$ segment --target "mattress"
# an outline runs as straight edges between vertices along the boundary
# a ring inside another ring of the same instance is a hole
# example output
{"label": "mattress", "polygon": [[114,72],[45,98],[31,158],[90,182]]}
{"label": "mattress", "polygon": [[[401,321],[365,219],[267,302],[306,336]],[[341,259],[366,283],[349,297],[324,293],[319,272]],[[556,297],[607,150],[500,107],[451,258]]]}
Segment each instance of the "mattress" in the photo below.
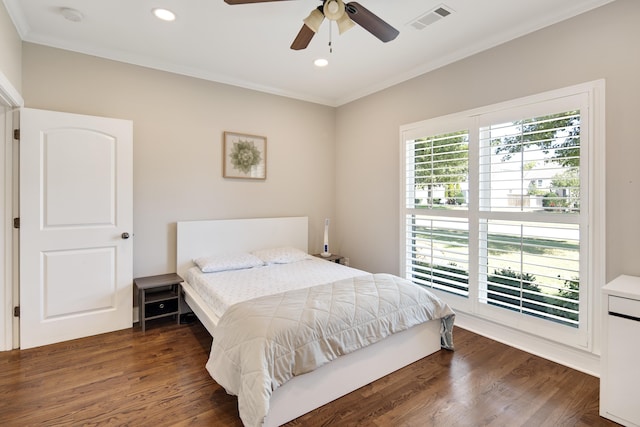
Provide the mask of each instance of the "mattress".
{"label": "mattress", "polygon": [[247,269],[226,271],[211,273],[202,273],[198,267],[192,267],[186,273],[184,278],[219,318],[231,306],[238,303],[260,297],[337,281],[350,278],[370,274],[367,272],[317,258],[312,258],[286,264],[273,264]]}

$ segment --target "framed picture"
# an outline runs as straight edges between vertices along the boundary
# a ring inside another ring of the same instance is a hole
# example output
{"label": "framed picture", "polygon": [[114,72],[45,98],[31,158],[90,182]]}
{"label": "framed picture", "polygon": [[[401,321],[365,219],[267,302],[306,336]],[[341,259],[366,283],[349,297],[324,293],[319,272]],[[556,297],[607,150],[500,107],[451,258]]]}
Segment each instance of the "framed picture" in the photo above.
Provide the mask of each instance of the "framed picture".
{"label": "framed picture", "polygon": [[223,141],[223,178],[238,178],[266,180],[266,158],[267,154],[266,137],[229,132],[224,132]]}

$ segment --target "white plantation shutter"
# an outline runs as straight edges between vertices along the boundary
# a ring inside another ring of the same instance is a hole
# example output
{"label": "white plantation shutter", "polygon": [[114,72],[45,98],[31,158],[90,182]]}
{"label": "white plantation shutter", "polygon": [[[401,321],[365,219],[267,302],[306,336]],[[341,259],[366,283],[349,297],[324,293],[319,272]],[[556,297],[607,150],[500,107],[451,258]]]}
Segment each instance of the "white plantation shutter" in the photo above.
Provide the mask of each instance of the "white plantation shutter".
{"label": "white plantation shutter", "polygon": [[469,287],[468,221],[464,219],[431,217],[422,215],[407,215],[406,220],[406,256],[410,267],[406,276],[411,278],[415,283],[468,297]]}
{"label": "white plantation shutter", "polygon": [[595,181],[589,159],[589,105],[594,102],[590,92],[581,87],[560,96],[556,92],[477,111],[430,120],[408,127],[402,131],[403,190],[401,260],[403,275],[416,283],[431,288],[456,308],[532,333],[581,347],[587,346],[589,291],[593,267],[588,255],[602,252],[590,250],[590,201],[596,191],[588,185]]}
{"label": "white plantation shutter", "polygon": [[[488,124],[479,128],[479,253],[478,302],[573,327],[579,327],[580,307],[580,190],[587,185],[580,182],[581,146],[581,113],[579,109],[564,111],[548,110],[542,115],[524,115],[526,108],[514,112],[510,121],[491,122],[492,116],[485,118]],[[506,113],[500,112],[500,118],[504,118]],[[556,107],[552,102],[548,108]]]}
{"label": "white plantation shutter", "polygon": [[579,228],[575,224],[529,223],[514,221],[486,220],[480,228],[486,230],[480,234],[479,244],[482,249],[479,261],[479,291],[478,300],[482,303],[557,322],[574,327],[579,326],[579,291],[576,287],[579,283]]}
{"label": "white plantation shutter", "polygon": [[405,245],[408,270],[405,275],[420,284],[463,296],[468,296],[468,272],[469,258],[468,219],[451,217],[448,211],[466,211],[468,194],[468,147],[469,135],[467,130],[458,130],[431,136],[427,136],[407,142],[406,150],[405,208],[412,213],[406,214],[406,227],[404,234],[407,240]]}
{"label": "white plantation shutter", "polygon": [[407,144],[406,207],[411,208],[423,208],[464,206],[466,202],[465,194],[468,172],[468,132],[465,130],[413,140]]}
{"label": "white plantation shutter", "polygon": [[544,207],[546,212],[575,213],[579,211],[580,187],[578,178],[580,159],[580,111],[570,111],[502,123],[493,124],[480,128],[480,197],[479,204],[481,210],[512,212],[538,212]]}

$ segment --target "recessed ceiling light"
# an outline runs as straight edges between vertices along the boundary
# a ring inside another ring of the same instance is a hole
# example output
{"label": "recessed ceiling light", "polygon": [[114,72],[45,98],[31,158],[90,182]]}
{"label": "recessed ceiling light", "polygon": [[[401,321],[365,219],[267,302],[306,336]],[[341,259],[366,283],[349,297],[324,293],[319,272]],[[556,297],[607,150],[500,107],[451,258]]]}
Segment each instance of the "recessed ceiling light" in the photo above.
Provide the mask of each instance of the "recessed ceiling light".
{"label": "recessed ceiling light", "polygon": [[174,21],[176,18],[176,14],[171,11],[167,9],[160,8],[156,8],[152,10],[152,12],[157,18],[166,21]]}
{"label": "recessed ceiling light", "polygon": [[323,58],[319,58],[314,61],[314,65],[318,67],[324,67],[328,65],[328,60]]}
{"label": "recessed ceiling light", "polygon": [[81,22],[83,18],[83,14],[77,10],[71,8],[67,8],[65,7],[60,9],[60,12],[64,18],[70,21],[75,22]]}

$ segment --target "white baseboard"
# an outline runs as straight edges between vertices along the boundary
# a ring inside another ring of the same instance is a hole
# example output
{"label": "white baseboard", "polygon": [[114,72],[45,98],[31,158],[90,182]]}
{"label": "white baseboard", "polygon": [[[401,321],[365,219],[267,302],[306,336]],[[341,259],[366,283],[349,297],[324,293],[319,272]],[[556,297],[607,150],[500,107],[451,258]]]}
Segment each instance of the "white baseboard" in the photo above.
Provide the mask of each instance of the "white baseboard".
{"label": "white baseboard", "polygon": [[566,366],[596,377],[600,377],[600,356],[587,352],[536,336],[519,331],[490,321],[457,311],[456,314],[455,325],[470,331],[510,346]]}

